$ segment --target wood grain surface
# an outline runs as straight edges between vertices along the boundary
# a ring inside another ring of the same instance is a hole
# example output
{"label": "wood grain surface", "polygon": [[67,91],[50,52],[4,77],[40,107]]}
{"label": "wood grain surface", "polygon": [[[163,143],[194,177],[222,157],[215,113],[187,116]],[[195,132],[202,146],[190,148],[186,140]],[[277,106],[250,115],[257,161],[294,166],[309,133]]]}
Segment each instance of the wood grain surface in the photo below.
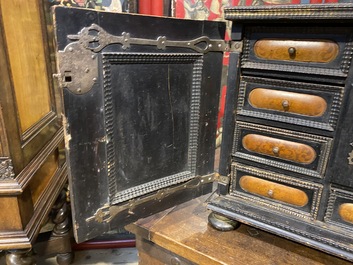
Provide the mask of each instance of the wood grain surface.
{"label": "wood grain surface", "polygon": [[236,231],[222,232],[218,231],[209,226],[207,219],[209,213],[204,202],[208,195],[206,195],[165,211],[140,220],[128,226],[127,229],[133,232],[139,237],[143,238],[194,263],[202,265],[210,264],[215,265],[221,264],[238,265],[250,264],[253,265],[262,265],[266,264],[277,265],[301,264],[310,265],[326,264],[329,265],[347,265],[351,263],[299,244],[253,228],[246,225],[242,225]]}
{"label": "wood grain surface", "polygon": [[314,117],[318,117],[322,116],[325,112],[327,108],[327,102],[323,98],[319,96],[300,93],[269,89],[261,88],[254,88],[249,95],[249,102],[253,107],[262,109],[266,109],[297,114],[302,115]]}
{"label": "wood grain surface", "polygon": [[296,61],[303,62],[324,63],[328,63],[334,60],[338,56],[339,52],[339,48],[338,44],[332,41],[328,40],[297,40],[275,39],[262,39],[257,41],[254,46],[254,51],[255,55],[262,59],[273,60]]}
{"label": "wood grain surface", "polygon": [[338,212],[340,217],[345,221],[351,223],[353,223],[353,204],[351,203],[344,203],[339,206],[339,210]]}
{"label": "wood grain surface", "polygon": [[249,134],[244,136],[242,140],[243,147],[247,150],[256,153],[274,157],[277,157],[281,159],[303,164],[308,164],[312,163],[315,159],[317,155],[314,149],[308,145],[304,144],[271,137],[255,134]]}
{"label": "wood grain surface", "polygon": [[22,132],[28,129],[42,118],[51,110],[48,78],[47,73],[44,42],[42,25],[40,19],[40,9],[38,1],[34,0],[25,0],[27,1],[17,0],[11,1],[1,0],[2,17],[7,48],[8,55],[12,72],[12,77]]}
{"label": "wood grain surface", "polygon": [[270,181],[261,179],[256,177],[245,175],[240,178],[239,183],[240,187],[244,190],[251,193],[283,202],[293,205],[301,207],[305,206],[308,202],[308,198],[307,194],[303,191],[296,188],[291,187]]}

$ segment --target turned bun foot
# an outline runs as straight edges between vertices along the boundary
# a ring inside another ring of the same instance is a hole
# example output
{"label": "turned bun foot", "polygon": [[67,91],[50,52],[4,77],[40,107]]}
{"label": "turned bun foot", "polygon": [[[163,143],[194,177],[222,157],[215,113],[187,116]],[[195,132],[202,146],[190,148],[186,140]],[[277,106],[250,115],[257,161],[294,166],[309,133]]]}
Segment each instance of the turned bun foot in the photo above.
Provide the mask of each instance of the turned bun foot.
{"label": "turned bun foot", "polygon": [[31,250],[25,249],[27,250],[13,250],[8,252],[6,256],[6,265],[35,265],[35,262],[32,256],[31,255]]}
{"label": "turned bun foot", "polygon": [[237,229],[240,225],[240,223],[234,220],[228,218],[213,212],[209,214],[208,219],[209,224],[214,228],[220,231],[229,231]]}
{"label": "turned bun foot", "polygon": [[74,259],[74,253],[72,252],[67,253],[57,254],[56,259],[57,263],[60,265],[68,265],[72,263]]}

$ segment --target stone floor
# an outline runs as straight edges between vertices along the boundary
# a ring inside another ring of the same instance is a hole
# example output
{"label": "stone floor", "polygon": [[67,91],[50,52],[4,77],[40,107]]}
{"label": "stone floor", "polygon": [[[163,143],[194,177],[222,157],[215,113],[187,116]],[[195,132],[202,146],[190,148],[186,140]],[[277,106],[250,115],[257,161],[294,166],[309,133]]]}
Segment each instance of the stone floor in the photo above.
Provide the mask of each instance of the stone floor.
{"label": "stone floor", "polygon": [[[73,265],[81,265],[83,264],[88,265],[92,264],[99,265],[111,265],[115,264],[132,265],[138,265],[138,257],[136,248],[120,248],[118,249],[113,249],[93,250],[75,251],[75,259]],[[37,265],[57,265],[55,257],[43,258],[37,257],[36,259]],[[5,260],[4,253],[0,252],[0,265],[5,265]]]}

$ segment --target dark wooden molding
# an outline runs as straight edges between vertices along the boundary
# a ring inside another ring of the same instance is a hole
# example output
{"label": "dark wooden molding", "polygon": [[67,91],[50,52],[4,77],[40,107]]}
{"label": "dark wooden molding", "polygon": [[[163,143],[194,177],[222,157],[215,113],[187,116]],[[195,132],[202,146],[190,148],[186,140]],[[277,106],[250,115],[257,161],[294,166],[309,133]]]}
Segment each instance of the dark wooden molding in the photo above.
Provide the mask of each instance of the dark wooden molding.
{"label": "dark wooden molding", "polygon": [[52,139],[35,157],[26,167],[25,169],[18,174],[15,178],[13,182],[7,183],[0,183],[0,195],[8,195],[21,194],[26,187],[29,183],[31,179],[38,169],[42,166],[46,159],[58,146],[63,140],[63,128],[60,128],[56,133]]}
{"label": "dark wooden molding", "polygon": [[40,134],[43,129],[48,126],[57,118],[57,114],[55,112],[51,111],[50,111],[41,119],[31,127],[22,134],[21,138],[22,146],[25,146],[27,142],[31,140],[39,134]]}
{"label": "dark wooden molding", "polygon": [[35,205],[33,216],[27,226],[26,225],[25,232],[32,243],[36,238],[43,223],[48,215],[58,196],[67,181],[67,167],[66,163],[59,169],[58,169],[49,185],[48,186],[45,191],[38,200],[38,201]]}
{"label": "dark wooden molding", "polygon": [[310,19],[311,21],[316,20],[334,20],[338,18],[343,19],[353,19],[353,4],[339,4],[335,5],[329,4],[317,4],[313,5],[283,5],[275,6],[277,5],[265,6],[253,6],[226,8],[224,12],[225,14],[225,19],[230,20],[235,20],[239,21],[246,20],[253,20],[258,19],[267,20],[272,22],[276,20],[283,20],[287,21],[294,20],[305,20]]}
{"label": "dark wooden molding", "polygon": [[35,207],[33,215],[31,219],[23,231],[16,231],[12,232],[0,233],[0,249],[6,250],[13,249],[24,249],[32,247],[32,243],[36,238],[39,232],[42,225],[49,213],[61,189],[65,184],[67,180],[67,168],[65,163],[62,167],[57,170],[48,186],[46,190],[39,199]]}

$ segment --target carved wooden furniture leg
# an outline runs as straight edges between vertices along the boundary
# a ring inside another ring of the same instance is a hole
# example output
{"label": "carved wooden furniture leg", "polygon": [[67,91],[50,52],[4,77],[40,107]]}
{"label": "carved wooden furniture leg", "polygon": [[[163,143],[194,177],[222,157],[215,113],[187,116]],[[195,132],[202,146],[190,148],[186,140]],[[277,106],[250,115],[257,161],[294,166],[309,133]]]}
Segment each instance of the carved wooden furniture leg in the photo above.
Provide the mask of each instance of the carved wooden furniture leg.
{"label": "carved wooden furniture leg", "polygon": [[54,241],[58,241],[55,239],[61,239],[61,244],[63,244],[66,246],[64,248],[66,252],[58,252],[57,257],[57,263],[60,265],[67,265],[72,263],[73,259],[73,253],[71,250],[71,242],[69,233],[71,228],[69,215],[70,213],[68,205],[66,201],[66,190],[63,190],[53,207],[54,213],[53,221],[55,225],[53,232],[53,236],[52,237]]}
{"label": "carved wooden furniture leg", "polygon": [[232,220],[224,216],[216,214],[213,212],[211,213],[210,213],[208,217],[208,221],[211,225],[214,228],[221,231],[229,231],[237,229],[240,225],[240,223],[234,220]]}
{"label": "carved wooden furniture leg", "polygon": [[6,258],[6,265],[34,265],[35,263],[33,258],[30,253],[31,250],[29,249],[25,249],[23,250],[12,250],[7,253]]}

